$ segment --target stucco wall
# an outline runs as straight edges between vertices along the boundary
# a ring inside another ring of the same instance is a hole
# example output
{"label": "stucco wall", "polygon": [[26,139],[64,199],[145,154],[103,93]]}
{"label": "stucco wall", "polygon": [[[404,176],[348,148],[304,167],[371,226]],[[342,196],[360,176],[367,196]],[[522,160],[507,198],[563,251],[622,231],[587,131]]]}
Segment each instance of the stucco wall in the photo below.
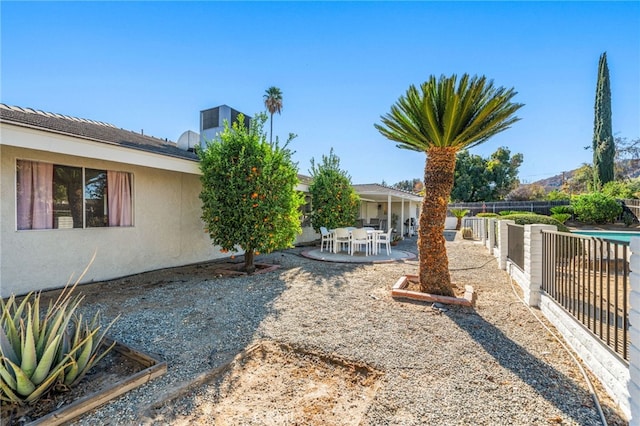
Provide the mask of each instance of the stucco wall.
{"label": "stucco wall", "polygon": [[[0,284],[0,297],[6,297],[12,293],[24,294],[32,290],[62,287],[73,273],[76,277],[85,269],[95,251],[96,259],[83,280],[87,282],[109,279],[156,269],[199,262],[225,256],[213,247],[200,219],[201,207],[199,198],[200,182],[197,175],[85,158],[1,145],[0,150]],[[16,158],[50,162],[57,164],[132,172],[134,184],[134,227],[123,227],[16,231],[16,193],[15,172]]]}

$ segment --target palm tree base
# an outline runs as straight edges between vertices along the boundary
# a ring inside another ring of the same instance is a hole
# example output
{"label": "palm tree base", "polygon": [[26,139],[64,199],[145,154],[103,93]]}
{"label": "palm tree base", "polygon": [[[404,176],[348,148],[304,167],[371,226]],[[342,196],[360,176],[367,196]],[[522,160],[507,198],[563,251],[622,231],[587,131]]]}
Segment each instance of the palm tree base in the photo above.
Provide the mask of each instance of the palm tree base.
{"label": "palm tree base", "polygon": [[418,283],[420,278],[416,275],[404,275],[394,285],[392,288],[391,295],[394,298],[399,298],[417,301],[459,305],[473,307],[475,303],[477,295],[471,285],[465,285],[464,294],[460,297],[445,296],[421,292],[409,289],[411,283]]}

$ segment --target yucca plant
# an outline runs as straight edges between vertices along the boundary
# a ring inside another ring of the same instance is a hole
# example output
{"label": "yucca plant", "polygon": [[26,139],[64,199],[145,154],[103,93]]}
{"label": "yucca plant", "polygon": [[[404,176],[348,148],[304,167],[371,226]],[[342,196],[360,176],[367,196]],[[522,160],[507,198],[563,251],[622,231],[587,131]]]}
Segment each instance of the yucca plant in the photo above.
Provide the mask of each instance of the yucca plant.
{"label": "yucca plant", "polygon": [[55,302],[50,301],[45,316],[40,316],[40,304],[41,294],[30,293],[18,304],[13,294],[6,302],[0,298],[1,315],[0,320],[0,400],[19,404],[32,403],[36,401],[55,386],[60,384],[71,387],[77,384],[93,366],[109,352],[116,343],[100,352],[100,345],[105,335],[117,318],[112,321],[101,333],[100,312],[97,312],[91,321],[83,320],[83,316],[76,311],[83,297],[79,296],[71,297],[77,283],[71,287],[66,286]]}

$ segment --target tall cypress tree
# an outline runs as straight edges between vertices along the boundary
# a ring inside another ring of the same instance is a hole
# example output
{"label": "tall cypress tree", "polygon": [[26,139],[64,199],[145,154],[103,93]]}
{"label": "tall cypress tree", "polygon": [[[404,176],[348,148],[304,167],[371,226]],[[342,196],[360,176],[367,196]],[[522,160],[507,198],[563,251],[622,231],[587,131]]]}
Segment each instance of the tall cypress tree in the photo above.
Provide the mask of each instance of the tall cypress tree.
{"label": "tall cypress tree", "polygon": [[595,104],[594,131],[592,146],[593,150],[593,163],[594,189],[599,191],[603,185],[610,181],[614,181],[614,166],[615,148],[612,130],[611,107],[611,96],[608,65],[607,65],[606,52],[601,55],[599,62]]}

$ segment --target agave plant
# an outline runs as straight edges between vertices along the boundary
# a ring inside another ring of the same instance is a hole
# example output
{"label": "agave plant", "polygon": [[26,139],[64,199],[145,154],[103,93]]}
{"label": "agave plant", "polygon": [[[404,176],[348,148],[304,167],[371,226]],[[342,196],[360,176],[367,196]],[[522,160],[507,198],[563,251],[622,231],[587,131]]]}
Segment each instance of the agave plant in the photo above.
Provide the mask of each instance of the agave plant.
{"label": "agave plant", "polygon": [[56,385],[61,384],[71,387],[78,383],[90,369],[112,349],[115,343],[101,351],[100,346],[105,335],[117,318],[112,321],[101,333],[100,312],[97,312],[91,321],[83,320],[83,316],[76,311],[83,297],[77,296],[72,298],[72,293],[77,284],[72,287],[65,287],[55,302],[50,301],[46,313],[41,318],[40,311],[40,293],[30,293],[18,304],[13,294],[6,302],[0,299],[0,400],[21,404],[35,402]]}

